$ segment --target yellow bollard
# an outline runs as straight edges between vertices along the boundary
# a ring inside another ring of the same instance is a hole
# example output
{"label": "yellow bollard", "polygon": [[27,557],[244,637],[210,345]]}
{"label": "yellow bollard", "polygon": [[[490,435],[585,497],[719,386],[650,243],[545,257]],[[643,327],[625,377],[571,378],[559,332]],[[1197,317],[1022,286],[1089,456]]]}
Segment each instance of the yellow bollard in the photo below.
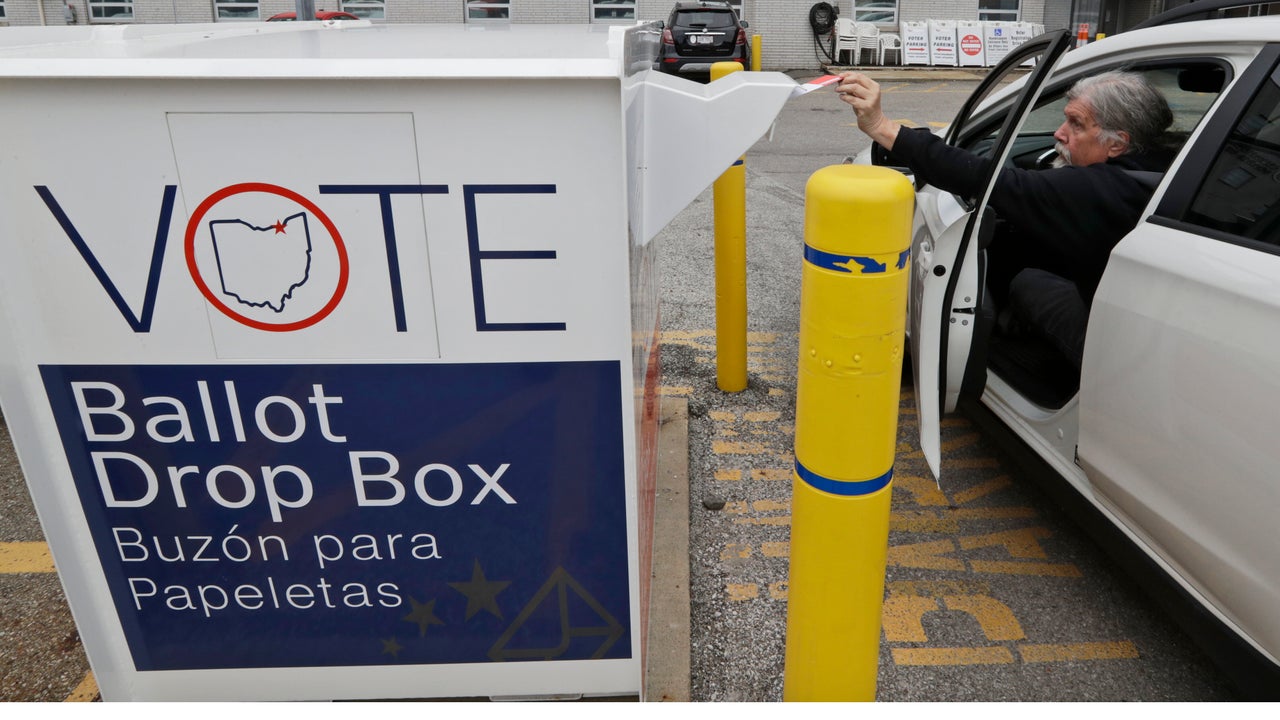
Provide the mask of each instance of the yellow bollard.
{"label": "yellow bollard", "polygon": [[751,45],[751,58],[750,69],[755,72],[759,72],[761,68],[762,46],[761,39],[761,35],[757,34],[752,36]]}
{"label": "yellow bollard", "polygon": [[788,607],[783,698],[788,701],[874,701],[876,688],[893,469],[904,345],[914,189],[910,181],[896,171],[872,166],[836,165],[817,170],[807,183],[801,297]]}
{"label": "yellow bollard", "polygon": [[[746,341],[747,319],[745,161],[744,155],[713,183],[716,321],[717,386],[723,392],[739,392],[747,388],[747,364]],[[712,65],[710,79],[714,81],[731,73],[744,70],[739,62],[717,62]]]}

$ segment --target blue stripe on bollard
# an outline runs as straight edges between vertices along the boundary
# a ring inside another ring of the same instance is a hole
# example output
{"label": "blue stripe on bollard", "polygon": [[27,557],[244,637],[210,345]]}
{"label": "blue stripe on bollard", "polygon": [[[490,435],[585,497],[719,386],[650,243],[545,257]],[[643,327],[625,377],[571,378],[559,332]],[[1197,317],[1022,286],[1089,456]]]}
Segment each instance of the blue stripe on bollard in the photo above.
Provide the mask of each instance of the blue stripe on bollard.
{"label": "blue stripe on bollard", "polygon": [[848,497],[872,494],[888,486],[892,479],[893,473],[892,467],[881,476],[866,481],[842,481],[829,478],[819,475],[806,468],[797,459],[795,466],[797,476],[814,488],[827,493]]}
{"label": "blue stripe on bollard", "polygon": [[828,253],[805,244],[804,253],[804,259],[815,266],[832,271],[851,273],[853,272],[848,263],[853,262],[861,266],[861,274],[886,273],[887,265],[871,257],[853,256]]}

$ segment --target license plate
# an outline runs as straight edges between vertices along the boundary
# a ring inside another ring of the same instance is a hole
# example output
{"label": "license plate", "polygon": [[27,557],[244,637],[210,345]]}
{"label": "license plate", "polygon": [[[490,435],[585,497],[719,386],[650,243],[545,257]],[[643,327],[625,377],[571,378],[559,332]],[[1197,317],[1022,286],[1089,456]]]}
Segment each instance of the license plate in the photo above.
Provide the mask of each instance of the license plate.
{"label": "license plate", "polygon": [[705,35],[694,35],[690,36],[691,44],[696,45],[709,45],[713,44],[715,39],[713,36]]}

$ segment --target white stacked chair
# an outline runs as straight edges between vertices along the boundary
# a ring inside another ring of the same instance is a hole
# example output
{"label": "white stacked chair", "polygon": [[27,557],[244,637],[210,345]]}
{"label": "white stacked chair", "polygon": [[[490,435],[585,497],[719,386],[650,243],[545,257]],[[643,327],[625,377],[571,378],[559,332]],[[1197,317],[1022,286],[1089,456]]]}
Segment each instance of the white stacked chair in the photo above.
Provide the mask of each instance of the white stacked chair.
{"label": "white stacked chair", "polygon": [[840,64],[844,51],[849,51],[855,54],[855,63],[858,59],[859,47],[854,22],[847,18],[838,18],[835,23],[834,30],[835,35],[834,54],[836,63]]}

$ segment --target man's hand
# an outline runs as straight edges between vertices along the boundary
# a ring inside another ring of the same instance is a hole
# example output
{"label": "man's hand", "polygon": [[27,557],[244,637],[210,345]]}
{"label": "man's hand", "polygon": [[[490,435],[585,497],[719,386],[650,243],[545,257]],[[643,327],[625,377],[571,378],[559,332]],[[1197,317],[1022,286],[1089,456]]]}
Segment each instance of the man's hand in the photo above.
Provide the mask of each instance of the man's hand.
{"label": "man's hand", "polygon": [[834,89],[841,100],[849,104],[856,114],[859,129],[886,149],[891,150],[896,139],[900,126],[886,117],[881,110],[881,93],[879,85],[866,75],[855,72],[847,72],[840,75],[841,79]]}

